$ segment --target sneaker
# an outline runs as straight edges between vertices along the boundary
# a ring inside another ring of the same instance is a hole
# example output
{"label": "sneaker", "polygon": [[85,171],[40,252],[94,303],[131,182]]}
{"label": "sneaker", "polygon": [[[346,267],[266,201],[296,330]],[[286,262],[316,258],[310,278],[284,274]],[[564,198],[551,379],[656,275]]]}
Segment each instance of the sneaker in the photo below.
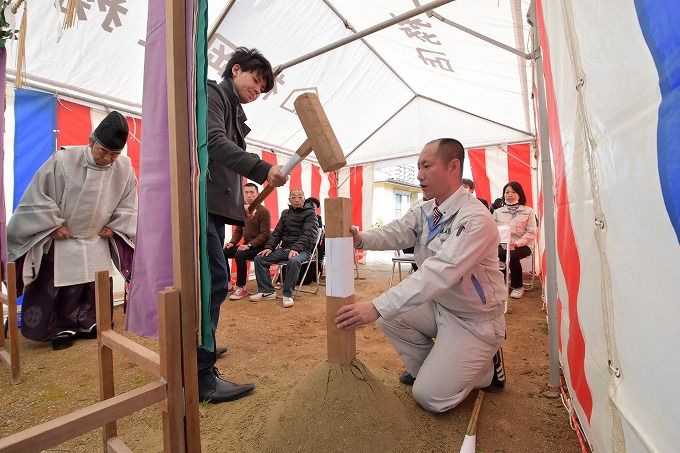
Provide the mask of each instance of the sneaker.
{"label": "sneaker", "polygon": [[283,300],[282,304],[284,308],[288,308],[293,306],[294,304],[294,299],[291,297],[289,297],[283,296]]}
{"label": "sneaker", "polygon": [[513,288],[511,293],[510,296],[512,298],[516,299],[520,299],[524,294],[524,288]]}
{"label": "sneaker", "polygon": [[494,393],[503,390],[505,383],[506,379],[503,356],[502,348],[499,348],[493,357],[492,361],[493,365],[493,376],[491,384],[483,389],[484,391]]}
{"label": "sneaker", "polygon": [[235,288],[235,286],[229,281],[227,285],[228,293],[233,291]]}
{"label": "sneaker", "polygon": [[248,294],[246,289],[243,287],[236,286],[233,292],[229,297],[230,300],[238,300],[244,297]]}
{"label": "sneaker", "polygon": [[275,300],[276,298],[276,294],[275,292],[267,293],[263,293],[259,292],[255,294],[250,296],[249,298],[251,301],[270,300]]}

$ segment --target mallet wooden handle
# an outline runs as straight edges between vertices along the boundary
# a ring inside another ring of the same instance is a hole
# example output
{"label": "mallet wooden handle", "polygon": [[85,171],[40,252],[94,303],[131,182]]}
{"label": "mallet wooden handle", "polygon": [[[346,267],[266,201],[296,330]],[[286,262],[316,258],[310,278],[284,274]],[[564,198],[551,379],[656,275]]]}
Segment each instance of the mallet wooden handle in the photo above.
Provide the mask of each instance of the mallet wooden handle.
{"label": "mallet wooden handle", "polygon": [[[296,166],[310,154],[313,148],[309,139],[307,139],[290,158],[286,164],[282,168],[282,173],[287,176],[289,175]],[[253,202],[249,205],[248,210],[252,213],[274,189],[276,188],[268,184]]]}

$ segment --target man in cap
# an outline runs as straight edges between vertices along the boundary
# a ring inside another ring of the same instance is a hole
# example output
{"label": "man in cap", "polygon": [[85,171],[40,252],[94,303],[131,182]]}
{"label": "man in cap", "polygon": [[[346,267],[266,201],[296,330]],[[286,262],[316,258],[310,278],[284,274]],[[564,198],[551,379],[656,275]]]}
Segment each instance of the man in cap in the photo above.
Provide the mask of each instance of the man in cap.
{"label": "man in cap", "polygon": [[128,138],[128,127],[124,117],[118,112],[112,111],[91,134],[88,146],[65,147],[56,151],[37,171],[10,220],[7,229],[9,259],[17,262],[18,289],[25,289],[22,307],[22,334],[27,338],[38,341],[51,341],[54,349],[62,349],[71,346],[77,337],[92,338],[96,336],[96,320],[94,278],[97,270],[112,270],[112,259],[125,277],[129,278],[136,230],[137,210],[136,179],[129,157],[120,155]]}

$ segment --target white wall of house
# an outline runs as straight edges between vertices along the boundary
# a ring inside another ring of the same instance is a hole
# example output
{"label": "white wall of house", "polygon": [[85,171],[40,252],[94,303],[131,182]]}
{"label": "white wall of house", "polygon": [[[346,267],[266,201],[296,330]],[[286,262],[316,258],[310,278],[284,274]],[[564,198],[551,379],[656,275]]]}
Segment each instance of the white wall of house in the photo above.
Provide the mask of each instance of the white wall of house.
{"label": "white wall of house", "polygon": [[379,223],[385,224],[404,215],[414,201],[422,196],[419,188],[404,184],[401,184],[389,181],[379,181],[373,183],[373,201],[372,224],[375,225]]}

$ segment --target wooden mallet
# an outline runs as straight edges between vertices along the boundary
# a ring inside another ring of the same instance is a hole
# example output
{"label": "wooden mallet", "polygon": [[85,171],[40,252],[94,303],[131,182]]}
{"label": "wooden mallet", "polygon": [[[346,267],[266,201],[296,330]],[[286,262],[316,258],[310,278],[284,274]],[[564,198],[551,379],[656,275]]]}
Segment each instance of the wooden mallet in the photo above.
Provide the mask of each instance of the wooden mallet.
{"label": "wooden mallet", "polygon": [[481,408],[484,396],[484,390],[479,390],[474,404],[464,440],[459,453],[476,453],[476,437],[477,423]]}
{"label": "wooden mallet", "polygon": [[[294,168],[314,150],[315,154],[320,166],[324,172],[336,171],[346,165],[346,160],[317,95],[313,93],[304,93],[297,98],[294,103],[297,114],[308,138],[282,168],[282,172],[287,176],[291,173]],[[267,186],[249,206],[249,212],[253,212],[261,203],[276,187]]]}

